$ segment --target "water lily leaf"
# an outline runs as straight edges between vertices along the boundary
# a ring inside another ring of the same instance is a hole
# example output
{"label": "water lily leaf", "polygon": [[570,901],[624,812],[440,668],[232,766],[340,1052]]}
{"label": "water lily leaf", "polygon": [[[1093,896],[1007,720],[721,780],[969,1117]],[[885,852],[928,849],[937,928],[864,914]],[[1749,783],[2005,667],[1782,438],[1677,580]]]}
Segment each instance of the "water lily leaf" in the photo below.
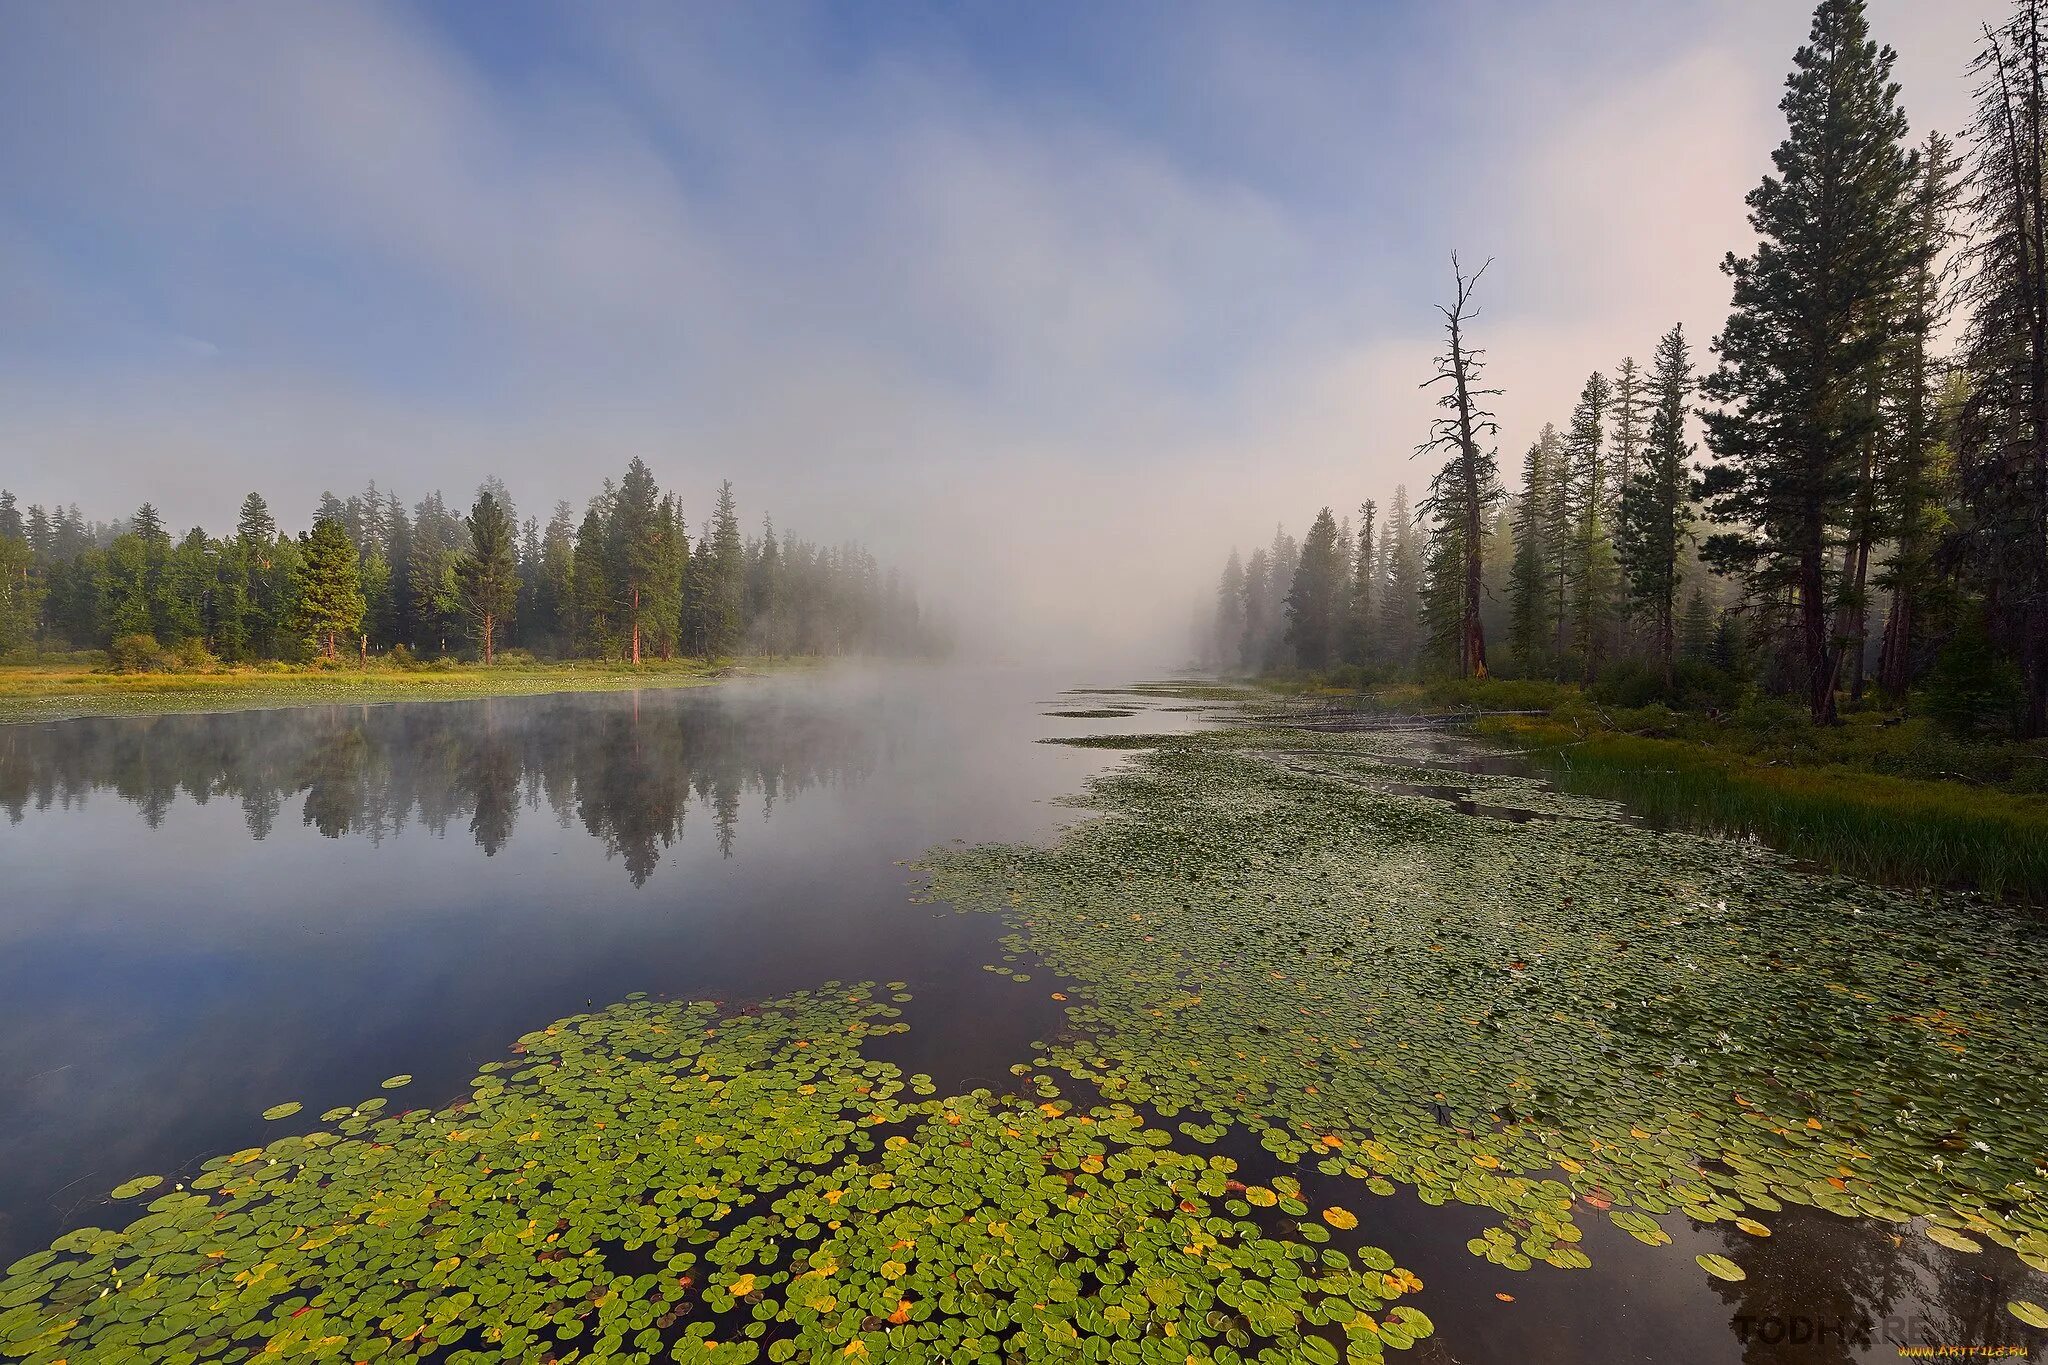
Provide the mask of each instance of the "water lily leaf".
{"label": "water lily leaf", "polygon": [[1982,1243],[1960,1232],[1938,1224],[1931,1224],[1924,1230],[1929,1239],[1943,1246],[1956,1251],[1973,1253],[1983,1251]]}
{"label": "water lily leaf", "polygon": [[289,1101],[266,1108],[262,1113],[262,1117],[267,1120],[277,1120],[289,1117],[300,1112],[303,1106],[297,1101]]}
{"label": "water lily leaf", "polygon": [[1701,1254],[1695,1258],[1700,1267],[1716,1278],[1727,1281],[1741,1281],[1746,1279],[1746,1272],[1736,1263],[1724,1256],[1716,1254]]}

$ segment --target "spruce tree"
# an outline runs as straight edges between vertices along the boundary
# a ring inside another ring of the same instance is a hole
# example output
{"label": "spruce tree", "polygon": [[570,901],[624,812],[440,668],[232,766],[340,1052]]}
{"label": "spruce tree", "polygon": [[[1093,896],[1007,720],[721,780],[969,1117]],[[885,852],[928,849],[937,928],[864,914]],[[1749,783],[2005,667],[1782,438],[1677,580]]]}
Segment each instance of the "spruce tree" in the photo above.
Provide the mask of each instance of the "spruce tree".
{"label": "spruce tree", "polygon": [[1755,254],[1723,263],[1733,283],[1733,311],[1717,344],[1721,364],[1704,388],[1721,406],[1705,415],[1713,462],[1703,483],[1709,509],[1725,529],[1710,538],[1706,551],[1715,565],[1743,576],[1754,599],[1791,599],[1810,713],[1817,722],[1831,720],[1842,649],[1830,629],[1839,583],[1828,561],[1833,534],[1857,490],[1856,471],[1880,415],[1870,397],[1887,346],[1895,296],[1911,263],[1910,200],[1918,159],[1903,147],[1906,124],[1891,77],[1894,53],[1870,40],[1862,0],[1821,0],[1780,104],[1789,132],[1773,156],[1777,170],[1749,194],[1750,222],[1759,239]]}

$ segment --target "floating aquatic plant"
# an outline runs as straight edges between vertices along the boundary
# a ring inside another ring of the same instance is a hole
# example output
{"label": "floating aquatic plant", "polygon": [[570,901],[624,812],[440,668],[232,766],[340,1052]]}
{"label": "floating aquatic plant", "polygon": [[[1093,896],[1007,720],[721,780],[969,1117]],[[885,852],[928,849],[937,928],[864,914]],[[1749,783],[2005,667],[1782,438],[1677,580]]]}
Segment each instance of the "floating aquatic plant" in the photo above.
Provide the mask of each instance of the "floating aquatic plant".
{"label": "floating aquatic plant", "polygon": [[[1503,1219],[1471,1248],[1505,1267],[1586,1265],[1577,1223],[1592,1209],[1652,1246],[1671,1240],[1657,1219],[1675,1213],[1768,1236],[1765,1216],[1792,1204],[1927,1226],[1944,1246],[1991,1241],[2047,1266],[2048,1015],[2033,969],[2048,941],[2040,926],[1994,905],[1815,876],[1763,848],[1630,826],[1613,803],[1555,792],[1526,777],[1487,775],[1429,734],[1307,729],[1275,712],[1263,721],[1199,733],[1090,740],[1140,751],[1077,801],[1100,816],[1069,828],[1053,846],[946,849],[928,859],[935,897],[1015,917],[1012,942],[1083,988],[1072,1035],[1041,1051],[1029,1075],[1042,1094],[1077,1086],[1175,1118],[1198,1142],[1245,1131],[1277,1159],[1358,1181],[1367,1191],[1491,1208]],[[1434,793],[1450,784],[1479,806],[1549,816],[1525,822],[1471,817]]]}

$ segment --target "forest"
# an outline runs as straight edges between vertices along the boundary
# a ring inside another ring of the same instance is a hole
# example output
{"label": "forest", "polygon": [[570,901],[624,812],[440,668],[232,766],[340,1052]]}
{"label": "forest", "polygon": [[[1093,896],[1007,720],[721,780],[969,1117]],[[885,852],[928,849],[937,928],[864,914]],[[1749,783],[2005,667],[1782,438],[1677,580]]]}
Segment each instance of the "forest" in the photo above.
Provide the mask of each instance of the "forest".
{"label": "forest", "polygon": [[1786,699],[1826,725],[1847,705],[1904,707],[1916,697],[1967,729],[2035,738],[2048,733],[2048,145],[2048,18],[2038,0],[2020,0],[2007,22],[1986,29],[1972,67],[1975,116],[1959,140],[1935,131],[1911,141],[1892,49],[1874,40],[1861,4],[1826,0],[1796,56],[1780,105],[1787,128],[1770,173],[1746,197],[1754,246],[1724,259],[1732,309],[1704,354],[1683,324],[1587,378],[1571,413],[1531,434],[1511,491],[1505,484],[1475,298],[1487,269],[1457,262],[1431,387],[1442,412],[1415,457],[1444,460],[1413,500],[1405,486],[1341,519],[1325,506],[1298,540],[1282,528],[1247,557],[1232,551],[1197,642],[1208,662],[1235,671],[1321,675],[1352,684],[1435,677],[1629,680],[1675,704],[1706,704],[1749,693]]}
{"label": "forest", "polygon": [[198,526],[176,539],[149,503],[118,524],[88,523],[75,506],[20,508],[12,492],[0,492],[0,658],[104,648],[116,668],[145,669],[379,655],[398,663],[472,653],[489,663],[508,647],[539,657],[626,660],[774,655],[930,655],[946,648],[945,628],[920,606],[915,591],[858,543],[814,544],[764,522],[758,535],[744,536],[731,483],[723,483],[693,546],[679,496],[661,490],[647,464],[636,458],[578,514],[566,500],[545,519],[519,516],[502,481],[487,480],[464,515],[433,493],[411,506],[374,484],[347,499],[324,494],[306,532],[284,532],[262,495],[248,494],[233,532],[217,537]]}

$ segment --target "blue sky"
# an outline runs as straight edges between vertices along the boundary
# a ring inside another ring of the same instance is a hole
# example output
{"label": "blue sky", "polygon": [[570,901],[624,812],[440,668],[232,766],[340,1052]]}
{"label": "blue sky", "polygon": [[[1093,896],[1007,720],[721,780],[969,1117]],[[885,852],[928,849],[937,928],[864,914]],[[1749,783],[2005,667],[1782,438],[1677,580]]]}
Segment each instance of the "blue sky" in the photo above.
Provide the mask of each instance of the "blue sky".
{"label": "blue sky", "polygon": [[[719,477],[810,535],[862,535],[975,606],[1068,640],[1128,633],[1131,606],[1170,603],[1224,549],[1426,476],[1406,458],[1427,423],[1425,377],[1451,249],[1493,258],[1480,331],[1501,386],[1504,461],[1568,409],[1579,383],[1682,319],[1703,345],[1726,312],[1719,255],[1743,244],[1741,195],[1768,166],[1778,91],[1809,7],[1784,0],[1226,4],[550,5],[0,3],[0,484],[111,517],[150,497],[176,522],[223,525],[250,486],[299,523],[323,487],[467,492],[495,471],[530,512],[576,497],[639,454],[699,512]],[[1916,130],[1961,124],[1970,36],[1996,0],[1874,0],[1873,26],[1894,45]]]}

